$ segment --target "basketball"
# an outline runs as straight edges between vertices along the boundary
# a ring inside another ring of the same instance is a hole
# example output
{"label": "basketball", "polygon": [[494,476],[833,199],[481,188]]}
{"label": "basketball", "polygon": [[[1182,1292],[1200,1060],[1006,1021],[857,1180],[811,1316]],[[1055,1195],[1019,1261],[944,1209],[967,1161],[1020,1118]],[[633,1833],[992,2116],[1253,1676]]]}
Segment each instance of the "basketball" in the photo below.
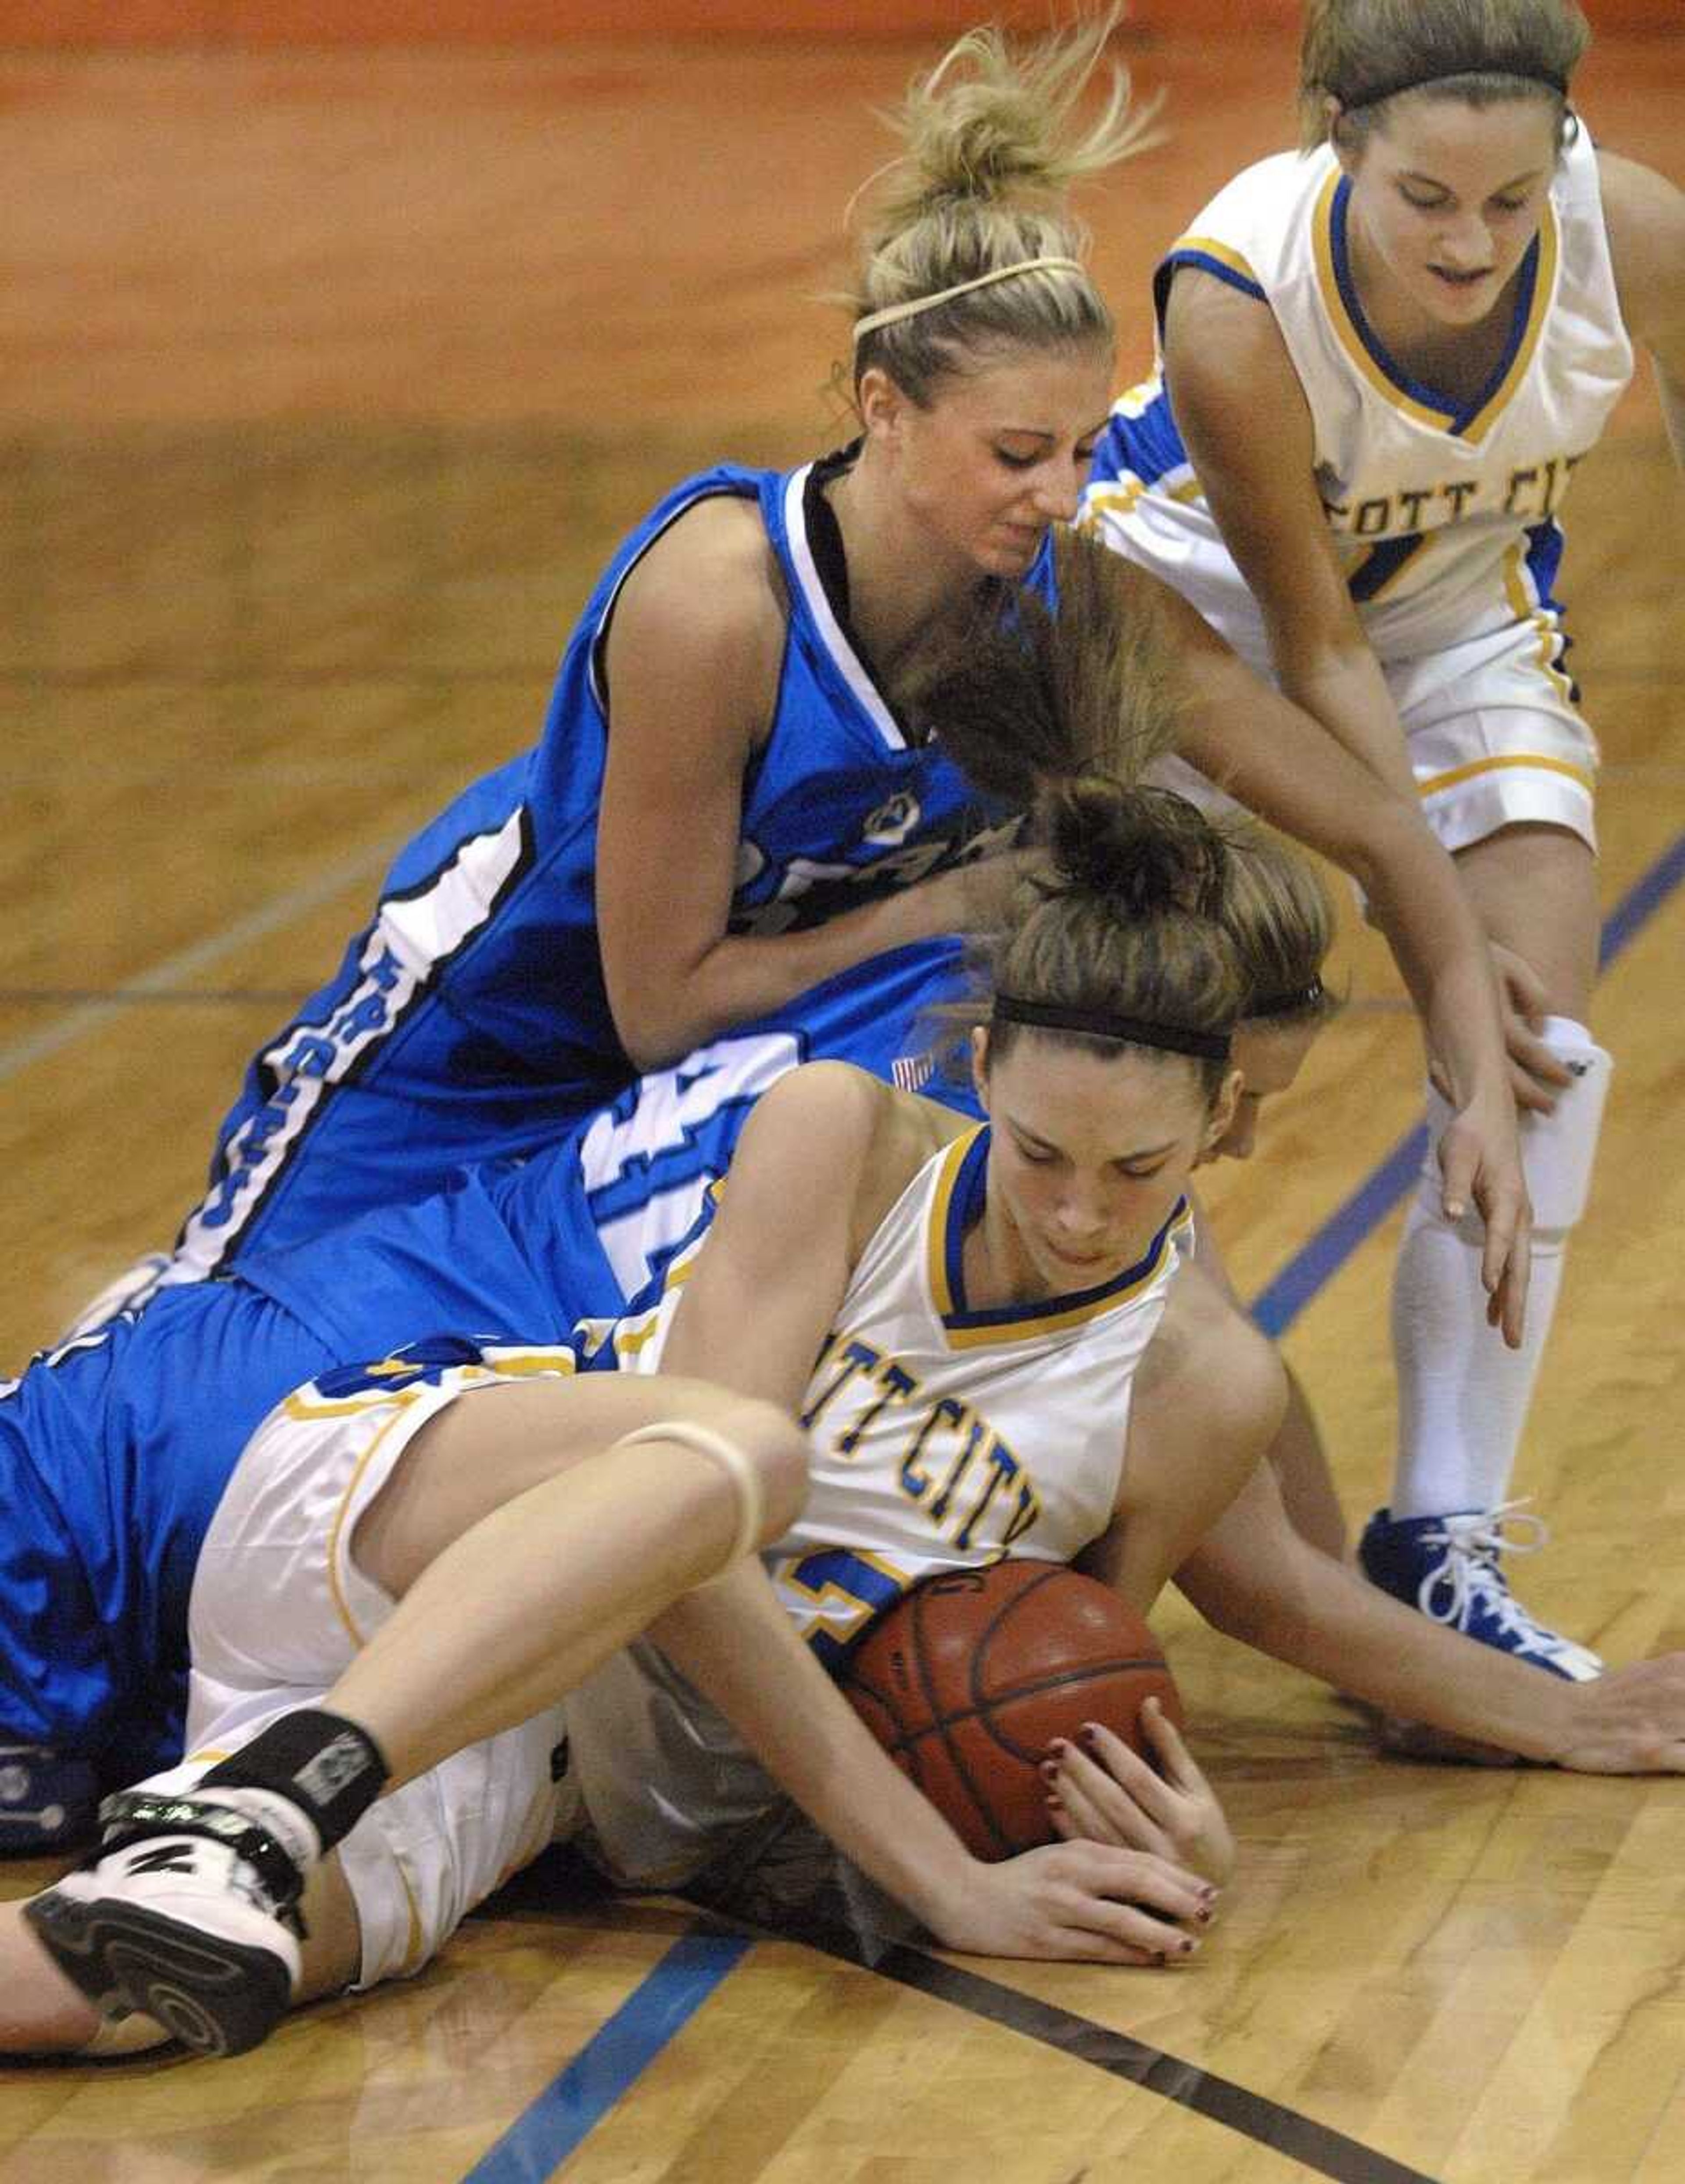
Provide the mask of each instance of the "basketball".
{"label": "basketball", "polygon": [[1140,1706],[1154,1696],[1179,1727],[1184,1718],[1175,1682],[1148,1625],[1105,1586],[1056,1563],[1009,1560],[982,1570],[946,1573],[926,1580],[871,1625],[849,1656],[842,1680],[846,1696],[892,1758],[940,1810],[975,1855],[991,1863],[1055,1839],[1039,1769],[1054,1738],[1075,1739],[1084,1723],[1098,1720],[1148,1758],[1137,1725]]}

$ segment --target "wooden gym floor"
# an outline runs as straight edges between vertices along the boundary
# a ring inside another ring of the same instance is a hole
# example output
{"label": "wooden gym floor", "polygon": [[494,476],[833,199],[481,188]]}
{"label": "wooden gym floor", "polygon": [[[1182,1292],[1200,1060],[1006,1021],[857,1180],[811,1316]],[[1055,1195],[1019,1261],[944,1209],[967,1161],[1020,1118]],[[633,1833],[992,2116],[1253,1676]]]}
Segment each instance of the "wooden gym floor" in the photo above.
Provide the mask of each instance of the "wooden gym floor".
{"label": "wooden gym floor", "polygon": [[[246,1053],[335,959],[390,848],[465,778],[533,736],[562,637],[608,544],[670,478],[720,454],[779,462],[827,443],[842,206],[885,148],[870,119],[921,56],[909,47],[789,47],[0,58],[12,162],[0,333],[4,836],[0,838],[0,1366],[11,1370],[113,1269],[171,1233]],[[1362,1723],[1326,1693],[1204,1633],[1177,1603],[1162,1625],[1244,1851],[1221,1934],[1185,1975],[895,1959],[871,1972],[786,1942],[700,1932],[683,1905],[609,1906],[529,1878],[412,1985],[309,2012],[238,2064],[15,2070],[0,2080],[0,2167],[10,2184],[249,2178],[538,2179],[923,2184],[985,2172],[1003,2184],[1276,2184],[1306,2176],[1469,2184],[1670,2184],[1685,2171],[1685,1786],[1412,1766],[1375,1758]],[[1677,552],[1683,501],[1646,390],[1576,483],[1566,579],[1580,677],[1607,748],[1605,899],[1628,906],[1599,1016],[1619,1066],[1597,1203],[1582,1234],[1521,1479],[1557,1532],[1526,1596],[1619,1662],[1685,1642],[1685,1553],[1677,1463],[1685,1175],[1668,1139],[1685,1094],[1678,1037],[1685,798]],[[1350,1197],[1411,1125],[1415,1039],[1376,946],[1354,931],[1343,951],[1356,1001],[1268,1125],[1265,1157],[1213,1194],[1238,1273],[1258,1293],[1314,1240],[1287,1349],[1320,1406],[1352,1513],[1383,1497],[1391,1446],[1384,1300],[1392,1224]],[[1289,49],[1236,41],[1215,53],[1143,49],[1139,78],[1171,87],[1172,135],[1091,209],[1132,373],[1146,360],[1145,276],[1153,256],[1221,176],[1288,136]],[[1601,138],[1675,172],[1685,39],[1600,50],[1583,102]],[[23,1893],[48,1869],[14,1864],[3,1886]]]}

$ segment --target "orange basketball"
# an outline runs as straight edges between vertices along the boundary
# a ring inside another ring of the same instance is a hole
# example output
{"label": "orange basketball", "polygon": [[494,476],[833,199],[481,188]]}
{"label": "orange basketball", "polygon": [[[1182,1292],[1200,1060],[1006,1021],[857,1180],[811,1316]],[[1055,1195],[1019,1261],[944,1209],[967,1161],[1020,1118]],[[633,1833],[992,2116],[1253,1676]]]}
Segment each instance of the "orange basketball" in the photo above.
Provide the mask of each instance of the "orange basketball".
{"label": "orange basketball", "polygon": [[926,1580],[874,1623],[850,1654],[841,1680],[846,1696],[887,1752],[946,1817],[976,1856],[993,1862],[1055,1839],[1039,1768],[1054,1738],[1074,1740],[1084,1723],[1099,1721],[1145,1754],[1137,1720],[1143,1700],[1155,1695],[1179,1727],[1184,1718],[1176,1684],[1150,1628],[1108,1588],[1056,1563],[1009,1560],[983,1570],[947,1573]]}

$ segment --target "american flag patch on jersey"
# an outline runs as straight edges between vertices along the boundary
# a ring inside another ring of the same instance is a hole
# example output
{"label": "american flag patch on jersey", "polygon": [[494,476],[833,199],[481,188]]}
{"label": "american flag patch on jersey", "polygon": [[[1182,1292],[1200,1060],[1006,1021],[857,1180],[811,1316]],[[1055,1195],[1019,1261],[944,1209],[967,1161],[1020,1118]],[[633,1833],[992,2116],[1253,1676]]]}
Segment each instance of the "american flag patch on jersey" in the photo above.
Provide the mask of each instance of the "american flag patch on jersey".
{"label": "american flag patch on jersey", "polygon": [[896,1088],[909,1092],[917,1092],[926,1084],[934,1072],[935,1064],[933,1057],[928,1055],[897,1057],[892,1062],[892,1082]]}

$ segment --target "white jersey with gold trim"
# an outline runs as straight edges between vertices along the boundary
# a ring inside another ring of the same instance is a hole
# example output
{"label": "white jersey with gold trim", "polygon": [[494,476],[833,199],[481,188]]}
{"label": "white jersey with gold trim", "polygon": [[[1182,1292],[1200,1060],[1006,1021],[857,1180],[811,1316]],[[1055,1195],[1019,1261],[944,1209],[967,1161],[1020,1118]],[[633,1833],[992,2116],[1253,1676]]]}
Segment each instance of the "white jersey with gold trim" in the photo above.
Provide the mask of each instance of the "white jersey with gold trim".
{"label": "white jersey with gold trim", "polygon": [[[1552,588],[1562,546],[1557,515],[1574,466],[1596,440],[1632,371],[1632,348],[1621,322],[1604,223],[1594,148],[1582,129],[1561,157],[1539,231],[1522,263],[1508,341],[1488,384],[1471,402],[1455,403],[1416,381],[1391,359],[1365,318],[1349,267],[1346,226],[1349,187],[1331,148],[1269,157],[1230,181],[1165,255],[1156,278],[1160,315],[1174,270],[1193,265],[1270,304],[1306,396],[1314,422],[1316,483],[1367,633],[1383,664],[1405,661],[1510,625],[1532,627],[1542,668],[1557,671],[1564,644]],[[1122,398],[1097,452],[1082,521],[1174,586],[1256,667],[1268,666],[1262,620],[1200,493],[1160,376]]]}
{"label": "white jersey with gold trim", "polygon": [[[1105,1529],[1119,1494],[1134,1373],[1162,1315],[1190,1213],[1181,1205],[1138,1263],[1096,1289],[1032,1306],[975,1309],[964,1291],[962,1240],[982,1209],[989,1138],[986,1125],[954,1141],[914,1176],[862,1253],[808,1385],[802,1418],[814,1442],[809,1490],[800,1519],[765,1557],[777,1594],[821,1659],[834,1669],[868,1622],[921,1580],[942,1571],[987,1566],[1009,1555],[1067,1563]],[[657,1886],[696,1869],[718,1845],[721,1830],[764,1811],[776,1793],[727,1728],[647,1645],[638,1644],[569,1699],[569,1727],[578,1778],[606,1864],[619,1880]],[[674,1261],[660,1303],[615,1324],[609,1338],[622,1369],[654,1371],[695,1248]]]}

